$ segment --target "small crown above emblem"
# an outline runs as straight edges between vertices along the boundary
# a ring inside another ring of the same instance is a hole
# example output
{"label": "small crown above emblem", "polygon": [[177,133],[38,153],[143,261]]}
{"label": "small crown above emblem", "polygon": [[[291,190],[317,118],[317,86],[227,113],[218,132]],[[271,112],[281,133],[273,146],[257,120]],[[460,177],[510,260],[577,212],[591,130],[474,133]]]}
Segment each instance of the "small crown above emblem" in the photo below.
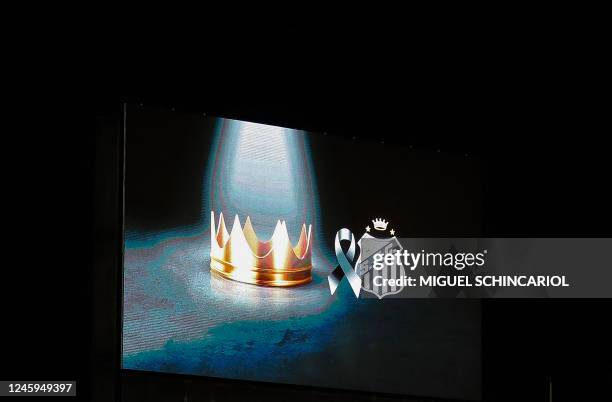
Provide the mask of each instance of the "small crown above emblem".
{"label": "small crown above emblem", "polygon": [[386,230],[388,223],[388,222],[383,219],[377,218],[373,220],[372,221],[373,225],[376,230],[382,231]]}

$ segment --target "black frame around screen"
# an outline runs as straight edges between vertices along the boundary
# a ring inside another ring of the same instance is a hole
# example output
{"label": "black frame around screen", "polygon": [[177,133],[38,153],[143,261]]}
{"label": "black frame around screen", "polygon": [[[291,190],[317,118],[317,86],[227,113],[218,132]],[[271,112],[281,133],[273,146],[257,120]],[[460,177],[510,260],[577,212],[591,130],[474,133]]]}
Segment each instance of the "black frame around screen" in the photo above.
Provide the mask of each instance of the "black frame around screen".
{"label": "black frame around screen", "polygon": [[[372,93],[333,94],[332,85],[308,96],[296,89],[279,96],[249,100],[221,95],[227,92],[225,86],[214,92],[209,79],[189,95],[107,96],[96,101],[94,209],[95,246],[91,288],[93,293],[91,377],[92,393],[100,401],[119,400],[122,389],[141,400],[166,400],[152,392],[164,387],[171,398],[213,395],[205,390],[224,384],[223,380],[181,377],[168,379],[161,388],[156,385],[162,380],[148,372],[139,372],[140,380],[122,382],[129,374],[120,369],[122,271],[120,251],[123,246],[121,221],[124,102],[200,113],[205,111],[218,116],[320,132],[328,131],[349,140],[353,137],[412,147],[423,150],[461,153],[481,158],[485,166],[485,184],[483,212],[483,235],[490,237],[610,237],[610,193],[604,190],[609,150],[600,141],[598,128],[593,117],[599,109],[595,101],[560,96],[557,81],[549,97],[532,96],[540,86],[534,80],[510,95],[500,80],[486,83],[486,97],[470,84],[458,92],[429,82],[426,91],[416,93],[399,91],[407,97],[382,97]],[[583,397],[598,390],[603,391],[610,378],[610,332],[605,322],[611,308],[611,300],[482,300],[482,344],[483,400],[545,400],[551,375],[557,396],[565,394]],[[239,383],[223,389],[224,400],[244,400],[246,395],[262,399],[303,401],[315,399],[352,400],[363,395],[346,392],[319,394],[293,386],[254,384],[247,395],[233,390]],[[393,134],[391,128],[408,121],[409,131]],[[385,116],[382,127],[379,116]]]}

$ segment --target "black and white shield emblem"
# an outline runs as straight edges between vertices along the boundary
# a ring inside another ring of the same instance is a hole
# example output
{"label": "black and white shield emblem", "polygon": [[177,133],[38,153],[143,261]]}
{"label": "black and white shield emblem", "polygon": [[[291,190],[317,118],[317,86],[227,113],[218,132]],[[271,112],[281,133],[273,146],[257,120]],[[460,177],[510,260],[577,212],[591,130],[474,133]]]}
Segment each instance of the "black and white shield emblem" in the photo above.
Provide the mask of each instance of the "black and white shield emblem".
{"label": "black and white shield emblem", "polygon": [[358,242],[361,252],[357,264],[356,271],[362,280],[362,289],[376,296],[380,299],[386,296],[401,292],[404,286],[397,286],[397,284],[390,286],[387,280],[392,279],[397,279],[405,276],[405,269],[403,265],[398,265],[397,261],[392,265],[385,264],[381,270],[377,270],[373,268],[374,258],[374,254],[395,254],[396,251],[404,249],[395,236],[388,238],[377,238],[365,233]]}

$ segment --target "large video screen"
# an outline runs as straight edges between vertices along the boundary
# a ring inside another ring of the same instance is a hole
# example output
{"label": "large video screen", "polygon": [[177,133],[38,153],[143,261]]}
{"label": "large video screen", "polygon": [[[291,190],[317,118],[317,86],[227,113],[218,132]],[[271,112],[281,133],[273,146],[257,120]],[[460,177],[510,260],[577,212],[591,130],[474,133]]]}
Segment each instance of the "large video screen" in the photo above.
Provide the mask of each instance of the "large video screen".
{"label": "large video screen", "polygon": [[[481,223],[480,166],[469,157],[384,144],[380,141],[359,140],[244,121],[130,105],[126,114],[122,353],[122,368],[127,369],[395,394],[478,400],[481,394],[481,308],[479,300],[457,299],[411,299],[391,297],[395,288],[379,289],[379,295],[365,288],[359,297],[344,279],[332,293],[330,275],[340,263],[334,240],[343,227],[358,237],[367,233],[401,237],[478,235]],[[396,129],[409,135],[410,122]]]}

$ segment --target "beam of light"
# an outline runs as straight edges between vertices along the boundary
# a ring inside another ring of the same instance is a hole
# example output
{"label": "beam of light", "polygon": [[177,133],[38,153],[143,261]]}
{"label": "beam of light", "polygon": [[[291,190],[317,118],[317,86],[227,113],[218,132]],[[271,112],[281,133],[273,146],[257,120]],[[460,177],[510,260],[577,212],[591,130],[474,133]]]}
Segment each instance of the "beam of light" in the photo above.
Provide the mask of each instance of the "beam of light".
{"label": "beam of light", "polygon": [[215,161],[213,171],[210,198],[210,210],[221,212],[227,217],[240,216],[249,216],[257,230],[257,234],[261,240],[267,240],[272,237],[278,221],[285,221],[287,227],[296,229],[296,233],[289,233],[288,242],[297,243],[302,225],[313,223],[315,212],[312,189],[312,180],[304,144],[304,133],[296,130],[254,123],[223,119],[218,147],[213,150]]}

